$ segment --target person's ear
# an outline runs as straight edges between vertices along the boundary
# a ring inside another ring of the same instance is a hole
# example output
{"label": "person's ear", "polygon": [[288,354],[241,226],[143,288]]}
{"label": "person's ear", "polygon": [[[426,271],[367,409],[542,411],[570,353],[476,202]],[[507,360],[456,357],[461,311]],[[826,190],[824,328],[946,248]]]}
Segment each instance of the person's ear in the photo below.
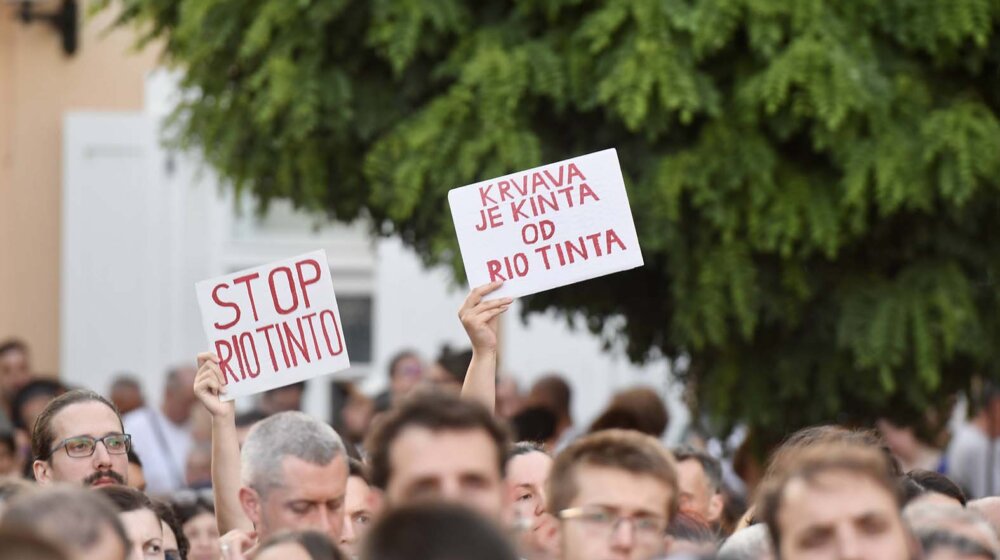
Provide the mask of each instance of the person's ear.
{"label": "person's ear", "polygon": [[47,484],[52,482],[52,467],[47,461],[35,460],[32,465],[33,473],[36,481],[41,484]]}
{"label": "person's ear", "polygon": [[261,496],[255,489],[243,486],[239,490],[239,501],[244,512],[253,524],[255,528],[259,528],[261,523],[263,506]]}

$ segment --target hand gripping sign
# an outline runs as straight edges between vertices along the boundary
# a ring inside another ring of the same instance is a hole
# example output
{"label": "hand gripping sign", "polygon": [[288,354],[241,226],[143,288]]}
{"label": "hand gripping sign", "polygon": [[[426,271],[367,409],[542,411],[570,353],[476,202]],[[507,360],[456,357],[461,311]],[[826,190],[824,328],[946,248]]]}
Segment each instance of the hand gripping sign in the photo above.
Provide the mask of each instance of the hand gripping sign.
{"label": "hand gripping sign", "polygon": [[467,275],[472,287],[496,281],[504,281],[502,288],[490,294],[487,299],[521,296],[640,266],[643,262],[616,150],[610,149],[454,189],[449,192],[449,202]]}
{"label": "hand gripping sign", "polygon": [[195,285],[205,330],[213,350],[218,356],[227,388],[224,400],[250,395],[349,368],[350,364],[339,313],[325,251],[315,252],[200,282]]}

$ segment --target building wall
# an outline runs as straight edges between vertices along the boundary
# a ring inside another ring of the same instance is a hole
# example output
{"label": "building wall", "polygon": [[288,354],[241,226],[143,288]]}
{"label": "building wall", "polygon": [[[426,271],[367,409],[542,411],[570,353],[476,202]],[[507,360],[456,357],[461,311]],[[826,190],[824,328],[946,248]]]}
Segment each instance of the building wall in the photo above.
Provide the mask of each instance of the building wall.
{"label": "building wall", "polygon": [[[17,3],[0,2],[0,339],[15,335],[32,345],[36,370],[50,374],[59,373],[60,261],[63,115],[72,110],[136,110],[142,107],[146,74],[155,66],[157,53],[152,48],[138,54],[132,50],[133,35],[125,31],[105,32],[114,14],[102,13],[85,19],[86,5],[80,7],[82,24],[78,50],[71,58],[63,53],[59,34],[49,25],[38,21],[25,26],[16,17]],[[55,9],[59,2],[35,2],[39,12]]]}

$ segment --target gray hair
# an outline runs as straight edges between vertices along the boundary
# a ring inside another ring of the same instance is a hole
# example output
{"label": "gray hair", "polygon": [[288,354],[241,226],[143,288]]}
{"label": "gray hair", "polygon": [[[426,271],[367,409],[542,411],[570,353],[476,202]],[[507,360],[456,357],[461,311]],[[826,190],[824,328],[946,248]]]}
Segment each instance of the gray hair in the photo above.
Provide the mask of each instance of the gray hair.
{"label": "gray hair", "polygon": [[770,559],[775,557],[771,549],[771,539],[766,525],[761,523],[747,527],[732,534],[719,549],[718,560],[763,560]]}
{"label": "gray hair", "polygon": [[243,484],[262,493],[271,488],[284,485],[282,463],[284,458],[291,456],[315,465],[325,466],[342,454],[346,456],[346,450],[340,437],[332,427],[302,412],[280,412],[256,423],[248,434],[241,452],[241,478]]}
{"label": "gray hair", "polygon": [[964,537],[960,530],[965,527],[981,535],[982,539],[995,558],[1000,554],[1000,541],[993,527],[985,517],[977,511],[956,505],[932,503],[916,503],[904,509],[903,516],[916,537],[923,543],[927,540],[937,540],[944,533],[950,533],[958,537]]}

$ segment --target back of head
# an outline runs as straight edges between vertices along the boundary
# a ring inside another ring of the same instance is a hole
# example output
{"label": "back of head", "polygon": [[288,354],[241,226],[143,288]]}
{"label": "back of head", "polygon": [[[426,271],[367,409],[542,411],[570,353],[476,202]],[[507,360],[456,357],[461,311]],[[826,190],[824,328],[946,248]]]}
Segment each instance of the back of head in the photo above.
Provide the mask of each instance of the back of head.
{"label": "back of head", "polygon": [[117,514],[116,506],[102,493],[75,487],[62,486],[42,489],[25,494],[11,501],[0,523],[0,527],[17,531],[32,531],[74,550],[88,550],[97,546],[103,535],[109,531],[121,541],[123,552],[127,547],[128,538]]}
{"label": "back of head", "polygon": [[283,461],[285,457],[293,457],[312,464],[325,466],[339,456],[347,454],[339,435],[328,425],[304,413],[290,411],[275,414],[255,424],[248,434],[241,451],[241,476],[243,484],[262,493],[272,487],[282,485]]}
{"label": "back of head", "polygon": [[469,510],[456,505],[440,504],[424,504],[398,508],[385,514],[370,531],[361,554],[362,560],[463,560],[473,558],[480,560],[517,560],[517,555],[505,537],[497,531],[495,525]]}
{"label": "back of head", "polygon": [[758,506],[757,515],[766,523],[772,539],[774,550],[779,550],[782,535],[778,519],[786,487],[794,480],[801,480],[811,484],[820,476],[833,472],[844,472],[867,478],[883,489],[893,500],[898,508],[901,504],[898,486],[884,454],[878,449],[868,445],[849,440],[832,443],[812,445],[800,448],[784,457],[782,468],[763,484]]}
{"label": "back of head", "polygon": [[678,509],[678,484],[676,464],[671,454],[653,437],[632,431],[616,430],[607,430],[585,436],[572,443],[556,457],[548,479],[549,512],[557,513],[569,507],[579,492],[575,471],[580,466],[604,467],[624,471],[634,475],[650,476],[661,481],[671,489],[670,503],[664,505],[670,519]]}
{"label": "back of head", "polygon": [[69,560],[70,557],[66,554],[50,540],[46,540],[28,531],[4,529],[0,529],[0,560]]}
{"label": "back of head", "polygon": [[631,411],[637,422],[635,429],[641,432],[658,438],[663,436],[669,423],[669,414],[663,401],[655,391],[648,387],[636,387],[617,393],[609,405],[609,410]]}
{"label": "back of head", "polygon": [[13,397],[11,405],[12,416],[11,420],[15,427],[23,430],[30,431],[32,427],[30,418],[26,418],[23,413],[24,406],[30,401],[38,399],[53,399],[67,392],[66,386],[54,379],[34,379],[22,387]]}
{"label": "back of head", "polygon": [[904,504],[908,504],[921,496],[929,494],[938,494],[954,500],[957,504],[963,507],[967,505],[967,499],[962,489],[947,477],[937,472],[920,469],[914,469],[902,477],[900,481]]}
{"label": "back of head", "polygon": [[155,506],[149,498],[142,492],[129,487],[114,485],[116,486],[106,486],[98,488],[95,491],[107,498],[119,513],[125,513],[145,509],[156,512]]}
{"label": "back of head", "polygon": [[529,401],[547,407],[557,416],[557,420],[561,421],[571,419],[571,412],[572,390],[564,378],[558,375],[552,374],[541,378],[534,383],[530,392]]}
{"label": "back of head", "polygon": [[999,536],[1000,534],[1000,497],[994,496],[975,500],[968,502],[967,506],[981,514],[989,522]]}
{"label": "back of head", "polygon": [[929,555],[939,548],[956,550],[972,556],[978,555],[994,558],[1000,555],[1000,541],[988,520],[974,510],[951,504],[931,503],[916,503],[904,509],[904,517],[916,538],[920,541],[925,554]]}
{"label": "back of head", "polygon": [[469,367],[472,359],[472,349],[458,350],[454,350],[450,346],[445,345],[438,356],[436,362],[454,380],[460,384],[464,382]]}
{"label": "back of head", "polygon": [[282,545],[292,543],[297,544],[305,550],[311,560],[344,560],[345,556],[330,539],[327,535],[317,531],[300,531],[279,533],[263,542],[257,553],[257,557],[267,557],[265,552],[276,548]]}
{"label": "back of head", "polygon": [[374,426],[366,442],[365,448],[370,454],[370,473],[373,486],[386,490],[391,474],[390,449],[394,441],[406,428],[421,427],[434,432],[445,432],[481,430],[496,444],[499,473],[504,474],[504,463],[509,442],[506,431],[488,410],[478,404],[448,393],[438,392],[428,392],[408,398],[400,405],[384,414]]}
{"label": "back of head", "polygon": [[763,524],[757,524],[745,528],[734,533],[723,543],[719,550],[718,560],[769,560],[774,558],[771,546],[770,537],[767,527]]}
{"label": "back of head", "polygon": [[109,401],[102,396],[92,391],[75,389],[62,394],[50,401],[36,419],[32,432],[31,444],[33,458],[37,460],[48,456],[54,442],[55,435],[51,425],[54,418],[64,409],[74,404],[93,401],[102,403],[114,412],[118,418],[122,431],[124,430],[117,408]]}

